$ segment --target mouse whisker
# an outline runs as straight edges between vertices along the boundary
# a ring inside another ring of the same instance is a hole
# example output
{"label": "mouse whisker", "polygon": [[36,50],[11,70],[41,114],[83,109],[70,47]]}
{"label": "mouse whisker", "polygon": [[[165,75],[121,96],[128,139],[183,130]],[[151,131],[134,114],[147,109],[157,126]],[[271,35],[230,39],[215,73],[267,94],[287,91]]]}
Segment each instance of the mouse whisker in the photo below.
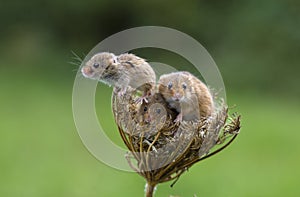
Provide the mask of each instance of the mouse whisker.
{"label": "mouse whisker", "polygon": [[76,68],[72,69],[72,72],[76,72],[80,69],[79,68]]}
{"label": "mouse whisker", "polygon": [[71,53],[75,56],[72,58],[80,60],[82,63],[83,59],[73,51],[71,49]]}
{"label": "mouse whisker", "polygon": [[80,66],[81,64],[81,62],[77,62],[69,61],[68,63],[75,66]]}

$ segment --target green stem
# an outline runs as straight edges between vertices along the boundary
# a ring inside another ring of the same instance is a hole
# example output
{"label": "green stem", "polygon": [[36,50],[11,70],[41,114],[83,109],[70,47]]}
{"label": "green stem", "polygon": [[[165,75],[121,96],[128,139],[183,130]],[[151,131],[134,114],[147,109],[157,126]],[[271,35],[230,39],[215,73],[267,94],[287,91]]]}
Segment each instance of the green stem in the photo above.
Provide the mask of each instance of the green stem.
{"label": "green stem", "polygon": [[145,191],[146,197],[153,197],[153,196],[155,189],[156,183],[149,183],[149,181],[146,185]]}

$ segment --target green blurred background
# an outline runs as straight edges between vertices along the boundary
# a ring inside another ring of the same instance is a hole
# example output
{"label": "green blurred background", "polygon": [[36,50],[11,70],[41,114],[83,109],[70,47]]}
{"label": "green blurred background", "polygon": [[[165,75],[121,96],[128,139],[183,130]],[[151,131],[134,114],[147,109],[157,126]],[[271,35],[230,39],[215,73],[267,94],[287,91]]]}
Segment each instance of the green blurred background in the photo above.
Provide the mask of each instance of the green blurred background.
{"label": "green blurred background", "polygon": [[[83,1],[59,0],[46,1],[32,0],[27,1],[1,0],[0,7],[0,99],[1,103],[0,118],[0,196],[75,196],[143,196],[144,180],[136,174],[119,171],[109,167],[98,161],[86,150],[77,133],[72,116],[72,86],[78,67],[70,64],[73,50],[82,57],[99,42],[108,36],[131,27],[150,25],[171,27],[189,34],[200,42],[210,53],[220,68],[227,90],[228,105],[238,105],[233,110],[242,113],[242,130],[236,141],[222,153],[194,166],[180,178],[174,188],[170,188],[168,183],[159,186],[156,196],[178,195],[183,196],[255,196],[299,196],[300,167],[300,122],[299,86],[300,78],[300,1],[293,0],[279,1],[239,0],[218,1],[214,0],[206,1],[163,1],[154,0],[150,1],[94,0]],[[118,144],[122,144],[112,120],[110,109],[110,95],[111,89],[100,84],[97,90],[97,108],[100,121],[108,131],[108,136]],[[175,55],[161,50],[145,49],[134,52],[151,61],[164,62],[175,66],[186,63]],[[109,116],[100,116],[107,111]]]}

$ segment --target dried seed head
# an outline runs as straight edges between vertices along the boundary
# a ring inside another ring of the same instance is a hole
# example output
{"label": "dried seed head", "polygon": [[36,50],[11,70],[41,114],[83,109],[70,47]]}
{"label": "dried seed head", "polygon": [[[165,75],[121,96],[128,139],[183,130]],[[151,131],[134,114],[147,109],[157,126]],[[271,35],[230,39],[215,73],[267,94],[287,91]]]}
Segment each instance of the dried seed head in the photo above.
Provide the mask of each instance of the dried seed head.
{"label": "dried seed head", "polygon": [[179,176],[195,163],[216,153],[229,144],[226,144],[218,150],[211,152],[215,145],[219,145],[225,142],[228,137],[234,137],[238,134],[240,127],[240,116],[234,116],[228,119],[228,115],[227,106],[222,102],[212,115],[207,118],[203,118],[197,121],[183,121],[179,123],[174,123],[174,120],[178,113],[173,111],[159,94],[155,94],[149,98],[149,102],[141,104],[135,102],[135,92],[127,92],[121,96],[114,94],[112,98],[113,104],[113,114],[121,136],[129,151],[126,157],[130,166],[150,183],[156,184],[179,178]]}

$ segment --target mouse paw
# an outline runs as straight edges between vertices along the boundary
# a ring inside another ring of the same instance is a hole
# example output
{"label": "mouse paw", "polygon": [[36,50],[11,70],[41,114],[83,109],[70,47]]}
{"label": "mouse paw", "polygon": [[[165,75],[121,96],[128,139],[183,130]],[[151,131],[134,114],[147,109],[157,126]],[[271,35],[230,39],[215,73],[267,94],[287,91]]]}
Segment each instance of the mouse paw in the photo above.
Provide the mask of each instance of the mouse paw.
{"label": "mouse paw", "polygon": [[128,89],[126,88],[121,88],[117,90],[117,93],[118,97],[123,97],[128,91]]}
{"label": "mouse paw", "polygon": [[146,96],[143,96],[138,98],[134,101],[137,103],[143,104],[143,102],[148,103],[148,100]]}
{"label": "mouse paw", "polygon": [[174,121],[176,123],[177,123],[181,122],[183,118],[182,113],[179,113]]}
{"label": "mouse paw", "polygon": [[125,92],[126,91],[119,91],[118,93],[118,97],[120,97],[124,96]]}

